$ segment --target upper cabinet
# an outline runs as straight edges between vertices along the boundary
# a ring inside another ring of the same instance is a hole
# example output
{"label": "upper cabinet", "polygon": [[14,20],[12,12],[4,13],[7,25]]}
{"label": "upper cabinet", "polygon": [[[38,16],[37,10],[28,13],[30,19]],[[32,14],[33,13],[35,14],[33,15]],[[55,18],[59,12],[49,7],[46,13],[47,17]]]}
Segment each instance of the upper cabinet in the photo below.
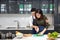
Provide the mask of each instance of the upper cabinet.
{"label": "upper cabinet", "polygon": [[0,3],[0,14],[31,14],[30,9],[31,11],[31,7],[32,8],[42,9],[43,13],[46,14],[51,14],[49,13],[53,14],[54,10],[54,0],[1,0]]}

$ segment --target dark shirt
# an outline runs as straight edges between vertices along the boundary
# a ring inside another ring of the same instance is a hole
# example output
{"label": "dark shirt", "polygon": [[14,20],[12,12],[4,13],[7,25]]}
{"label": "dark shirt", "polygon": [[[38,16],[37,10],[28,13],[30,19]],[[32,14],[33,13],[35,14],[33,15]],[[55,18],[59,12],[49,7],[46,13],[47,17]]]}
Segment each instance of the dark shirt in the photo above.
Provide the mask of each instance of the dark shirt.
{"label": "dark shirt", "polygon": [[47,18],[44,14],[43,19],[34,19],[33,21],[33,25],[40,27],[38,26],[45,26],[43,27],[48,28],[49,27],[49,23],[46,23],[46,20]]}

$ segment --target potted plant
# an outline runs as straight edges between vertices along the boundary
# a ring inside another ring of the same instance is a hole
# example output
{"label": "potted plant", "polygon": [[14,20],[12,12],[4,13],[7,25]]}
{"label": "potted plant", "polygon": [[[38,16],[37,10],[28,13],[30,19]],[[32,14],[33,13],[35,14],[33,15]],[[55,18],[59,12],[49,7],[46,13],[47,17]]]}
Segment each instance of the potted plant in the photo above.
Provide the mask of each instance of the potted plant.
{"label": "potted plant", "polygon": [[48,40],[55,40],[58,36],[58,32],[51,32],[53,33],[48,33]]}

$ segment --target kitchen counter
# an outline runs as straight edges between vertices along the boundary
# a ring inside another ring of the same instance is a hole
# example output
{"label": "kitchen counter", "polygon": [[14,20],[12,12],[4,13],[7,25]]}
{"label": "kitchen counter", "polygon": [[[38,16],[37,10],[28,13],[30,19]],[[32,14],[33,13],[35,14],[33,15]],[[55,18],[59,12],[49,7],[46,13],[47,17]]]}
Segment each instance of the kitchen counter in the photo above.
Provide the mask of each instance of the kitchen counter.
{"label": "kitchen counter", "polygon": [[[47,38],[47,35],[39,36],[35,36],[33,35],[29,37],[18,38],[20,37],[16,37],[12,40],[47,40],[48,36]],[[56,38],[56,40],[60,40],[60,38]]]}
{"label": "kitchen counter", "polygon": [[25,37],[21,38],[16,37],[12,40],[46,40],[47,36],[47,35],[42,36],[38,36],[38,37],[33,35],[29,37]]}

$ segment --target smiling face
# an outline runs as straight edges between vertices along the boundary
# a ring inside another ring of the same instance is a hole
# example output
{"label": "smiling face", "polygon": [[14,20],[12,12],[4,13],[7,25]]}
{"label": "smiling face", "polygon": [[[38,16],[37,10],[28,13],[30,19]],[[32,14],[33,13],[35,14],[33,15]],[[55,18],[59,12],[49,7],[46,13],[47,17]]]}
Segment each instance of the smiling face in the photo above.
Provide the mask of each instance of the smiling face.
{"label": "smiling face", "polygon": [[41,17],[41,14],[37,13],[36,12],[36,17],[39,18]]}

